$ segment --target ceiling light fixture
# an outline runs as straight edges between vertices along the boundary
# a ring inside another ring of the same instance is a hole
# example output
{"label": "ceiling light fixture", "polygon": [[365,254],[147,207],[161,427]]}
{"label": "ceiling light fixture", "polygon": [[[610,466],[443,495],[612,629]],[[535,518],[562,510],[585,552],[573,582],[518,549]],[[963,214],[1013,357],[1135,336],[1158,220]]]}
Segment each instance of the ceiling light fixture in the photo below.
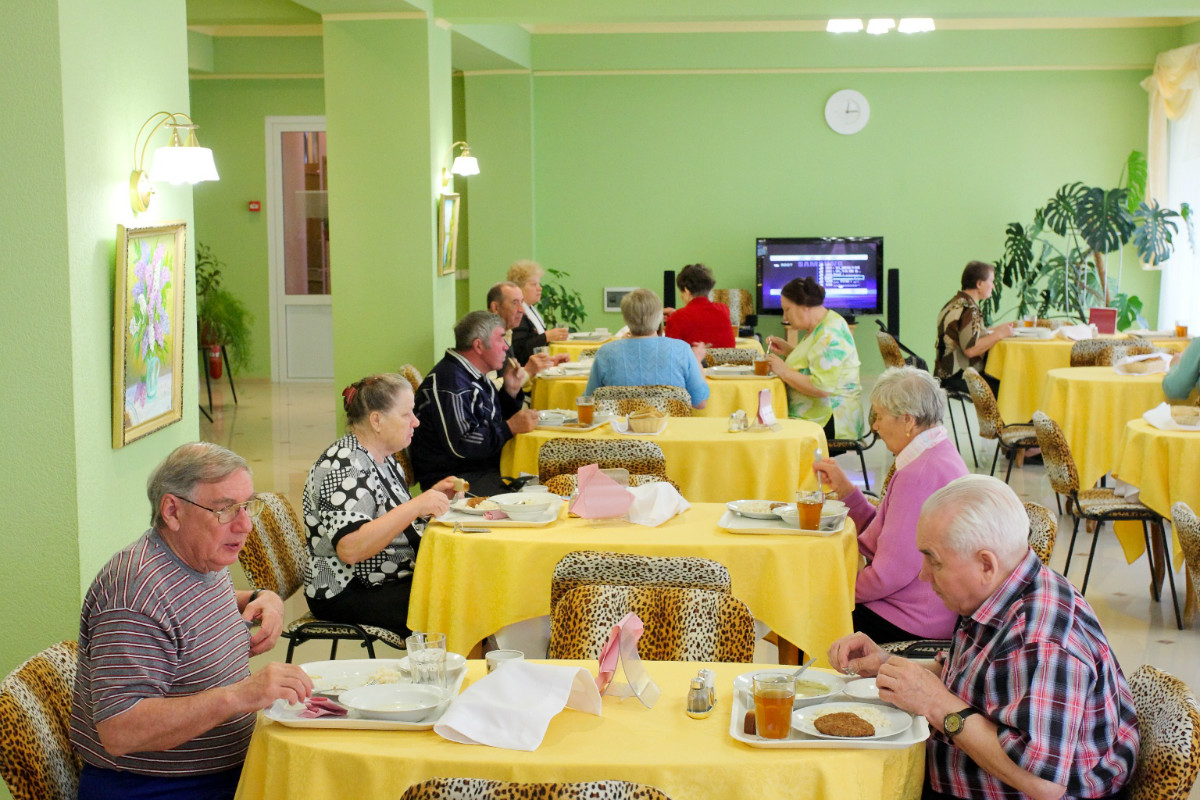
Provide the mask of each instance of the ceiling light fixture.
{"label": "ceiling light fixture", "polygon": [[[219,179],[211,149],[199,146],[195,133],[197,126],[186,114],[161,111],[155,113],[144,123],[135,140],[134,155],[134,168],[130,178],[130,194],[131,206],[135,212],[147,211],[154,189],[151,183],[164,181],[177,185],[183,183],[195,184],[199,182]],[[145,153],[151,139],[164,126],[172,129],[170,145],[158,148],[154,153],[149,175],[144,168]],[[186,142],[181,141],[180,129],[188,131]]]}
{"label": "ceiling light fixture", "polygon": [[868,21],[866,31],[868,34],[877,35],[885,34],[894,28],[896,24],[894,19],[890,18],[873,18]]}
{"label": "ceiling light fixture", "polygon": [[826,31],[832,33],[847,33],[858,32],[863,29],[863,23],[861,19],[830,19],[827,24]]}
{"label": "ceiling light fixture", "polygon": [[909,34],[916,33],[930,32],[935,30],[935,26],[933,18],[902,18],[899,23],[897,30],[901,33]]}

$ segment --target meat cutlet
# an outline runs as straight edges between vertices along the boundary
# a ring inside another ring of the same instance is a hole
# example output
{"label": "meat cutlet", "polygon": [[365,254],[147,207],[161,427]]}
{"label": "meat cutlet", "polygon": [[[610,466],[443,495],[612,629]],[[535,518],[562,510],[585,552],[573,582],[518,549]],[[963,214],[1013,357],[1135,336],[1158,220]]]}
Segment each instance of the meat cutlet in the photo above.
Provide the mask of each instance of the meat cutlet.
{"label": "meat cutlet", "polygon": [[844,737],[867,737],[875,735],[875,729],[873,725],[852,712],[836,712],[823,715],[814,719],[813,724],[817,730],[826,735]]}

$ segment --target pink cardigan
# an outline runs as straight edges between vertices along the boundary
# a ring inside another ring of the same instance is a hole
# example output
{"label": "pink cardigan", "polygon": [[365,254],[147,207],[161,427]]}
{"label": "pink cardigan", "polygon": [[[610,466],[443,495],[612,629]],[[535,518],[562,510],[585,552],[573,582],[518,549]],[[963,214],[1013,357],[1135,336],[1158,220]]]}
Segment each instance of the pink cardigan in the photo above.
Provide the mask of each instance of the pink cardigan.
{"label": "pink cardigan", "polygon": [[950,638],[958,617],[946,607],[928,583],[917,578],[923,562],[915,543],[917,523],[922,505],[930,495],[951,481],[969,473],[952,441],[943,440],[920,455],[915,461],[896,472],[879,507],[872,506],[858,489],[846,501],[851,516],[859,530],[858,548],[870,563],[857,576],[854,599],[891,623],[922,638]]}

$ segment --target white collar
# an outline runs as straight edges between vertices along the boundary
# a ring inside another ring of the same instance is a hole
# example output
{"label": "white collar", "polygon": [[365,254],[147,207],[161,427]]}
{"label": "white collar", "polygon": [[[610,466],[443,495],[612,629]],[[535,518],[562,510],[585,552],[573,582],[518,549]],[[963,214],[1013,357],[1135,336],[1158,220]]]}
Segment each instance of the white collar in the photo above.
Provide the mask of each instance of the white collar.
{"label": "white collar", "polygon": [[937,425],[920,433],[910,441],[896,457],[895,464],[898,471],[914,461],[926,451],[949,437],[943,425]]}
{"label": "white collar", "polygon": [[525,304],[525,316],[530,320],[534,327],[536,332],[540,334],[545,333],[546,329],[544,321],[540,314],[533,304]]}

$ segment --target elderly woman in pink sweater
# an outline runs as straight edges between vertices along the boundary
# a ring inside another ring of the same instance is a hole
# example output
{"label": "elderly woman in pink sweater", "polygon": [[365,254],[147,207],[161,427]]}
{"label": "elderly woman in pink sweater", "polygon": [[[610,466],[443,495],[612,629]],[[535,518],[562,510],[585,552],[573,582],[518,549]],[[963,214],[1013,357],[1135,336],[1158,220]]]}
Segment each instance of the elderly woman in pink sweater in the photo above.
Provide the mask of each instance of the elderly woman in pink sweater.
{"label": "elderly woman in pink sweater", "polygon": [[950,638],[957,618],[934,593],[930,584],[918,578],[923,559],[916,546],[916,528],[922,505],[930,495],[958,477],[968,474],[967,467],[942,425],[946,400],[934,379],[926,371],[907,367],[887,369],[875,385],[870,398],[872,426],[895,457],[896,470],[878,507],[872,505],[832,459],[824,459],[814,467],[846,503],[859,532],[858,546],[867,563],[856,578],[853,630],[866,632],[877,643],[926,638]]}

